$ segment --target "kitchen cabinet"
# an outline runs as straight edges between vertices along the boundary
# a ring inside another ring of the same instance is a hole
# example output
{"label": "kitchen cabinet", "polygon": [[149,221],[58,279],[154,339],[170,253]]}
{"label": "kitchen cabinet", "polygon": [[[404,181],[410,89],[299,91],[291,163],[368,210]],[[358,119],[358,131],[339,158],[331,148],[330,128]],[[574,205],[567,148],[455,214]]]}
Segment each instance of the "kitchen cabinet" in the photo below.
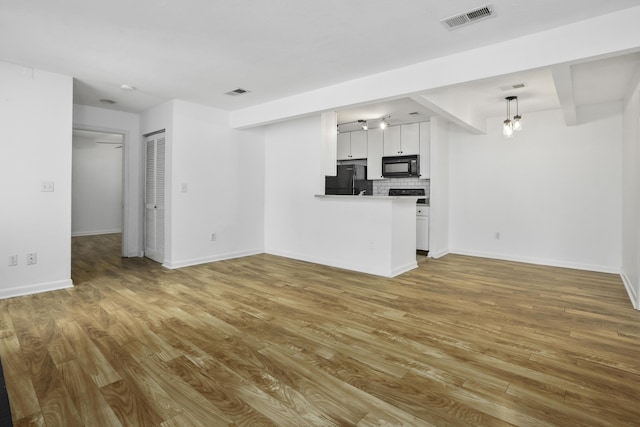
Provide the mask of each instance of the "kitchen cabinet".
{"label": "kitchen cabinet", "polygon": [[419,123],[413,123],[411,124],[401,125],[401,147],[402,155],[410,155],[419,154],[419,142],[420,128]]}
{"label": "kitchen cabinet", "polygon": [[341,133],[337,135],[337,160],[348,160],[350,155],[351,147],[350,149],[351,137],[351,133]]}
{"label": "kitchen cabinet", "polygon": [[352,158],[357,159],[367,159],[367,131],[356,131],[351,133],[351,154]]}
{"label": "kitchen cabinet", "polygon": [[383,141],[383,129],[371,129],[368,131],[367,148],[367,180],[378,180],[383,179],[382,174]]}
{"label": "kitchen cabinet", "polygon": [[340,160],[363,159],[367,158],[367,133],[364,131],[357,131],[338,134],[337,143],[337,159]]}
{"label": "kitchen cabinet", "polygon": [[396,156],[401,155],[400,126],[391,126],[383,129],[383,152],[384,156]]}
{"label": "kitchen cabinet", "polygon": [[384,156],[412,155],[419,154],[419,138],[420,130],[419,123],[413,123],[404,125],[387,127],[384,131]]}
{"label": "kitchen cabinet", "polygon": [[429,251],[429,207],[425,206],[419,206],[419,204],[416,208],[416,250]]}
{"label": "kitchen cabinet", "polygon": [[420,122],[419,125],[419,146],[420,179],[430,179],[430,122]]}

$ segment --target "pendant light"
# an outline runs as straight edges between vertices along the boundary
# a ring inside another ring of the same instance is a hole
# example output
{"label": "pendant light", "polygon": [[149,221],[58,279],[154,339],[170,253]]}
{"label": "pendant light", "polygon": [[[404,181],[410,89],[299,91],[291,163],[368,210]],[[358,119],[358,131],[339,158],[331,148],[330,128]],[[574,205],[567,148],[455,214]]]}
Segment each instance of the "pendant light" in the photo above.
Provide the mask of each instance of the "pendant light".
{"label": "pendant light", "polygon": [[[518,96],[509,96],[505,98],[507,104],[506,108],[507,112],[507,117],[503,124],[503,135],[508,138],[512,137],[515,131],[519,131],[522,129],[521,120],[522,117],[519,114]],[[516,115],[513,116],[513,120],[511,120],[511,116],[510,107],[512,101],[516,100]]]}
{"label": "pendant light", "polygon": [[516,95],[515,99],[516,103],[516,114],[513,118],[513,127],[514,131],[520,131],[522,128],[521,120],[521,116],[519,114],[519,108],[518,99]]}

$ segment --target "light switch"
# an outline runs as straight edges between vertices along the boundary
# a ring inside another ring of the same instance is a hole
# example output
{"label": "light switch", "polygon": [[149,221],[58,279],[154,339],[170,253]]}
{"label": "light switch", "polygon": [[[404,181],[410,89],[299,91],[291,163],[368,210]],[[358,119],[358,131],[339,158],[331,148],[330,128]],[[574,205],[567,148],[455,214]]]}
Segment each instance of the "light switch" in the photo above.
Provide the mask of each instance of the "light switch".
{"label": "light switch", "polygon": [[43,181],[45,180],[41,181],[41,192],[54,192],[54,181]]}

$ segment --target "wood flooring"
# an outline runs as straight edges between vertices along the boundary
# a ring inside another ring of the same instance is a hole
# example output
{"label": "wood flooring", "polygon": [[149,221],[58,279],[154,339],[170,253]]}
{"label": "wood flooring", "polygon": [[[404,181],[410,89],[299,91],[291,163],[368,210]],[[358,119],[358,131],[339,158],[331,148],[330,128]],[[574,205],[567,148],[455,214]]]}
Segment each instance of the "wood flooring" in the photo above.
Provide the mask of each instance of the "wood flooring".
{"label": "wood flooring", "polygon": [[122,259],[119,255],[120,235],[73,238],[73,288],[0,301],[0,353],[15,426],[359,426],[640,426],[640,312],[632,309],[619,276],[452,255],[419,263],[419,268],[392,280],[268,255],[260,255],[169,271],[147,259]]}

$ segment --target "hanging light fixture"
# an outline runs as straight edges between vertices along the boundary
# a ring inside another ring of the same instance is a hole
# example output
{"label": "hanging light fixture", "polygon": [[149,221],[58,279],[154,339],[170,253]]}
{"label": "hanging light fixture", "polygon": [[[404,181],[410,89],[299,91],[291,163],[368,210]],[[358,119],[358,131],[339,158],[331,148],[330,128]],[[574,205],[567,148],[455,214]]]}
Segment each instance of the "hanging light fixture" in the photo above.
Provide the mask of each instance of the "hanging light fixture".
{"label": "hanging light fixture", "polygon": [[[518,96],[509,96],[505,98],[507,105],[507,117],[503,124],[503,135],[508,138],[512,138],[514,131],[519,131],[522,129],[521,120],[522,117],[519,114]],[[510,106],[512,101],[516,100],[516,115],[513,116],[513,120],[511,120],[511,113]]]}
{"label": "hanging light fixture", "polygon": [[522,130],[521,117],[519,114],[519,108],[518,99],[516,95],[515,99],[516,103],[516,114],[513,118],[513,127],[514,131],[518,131]]}

